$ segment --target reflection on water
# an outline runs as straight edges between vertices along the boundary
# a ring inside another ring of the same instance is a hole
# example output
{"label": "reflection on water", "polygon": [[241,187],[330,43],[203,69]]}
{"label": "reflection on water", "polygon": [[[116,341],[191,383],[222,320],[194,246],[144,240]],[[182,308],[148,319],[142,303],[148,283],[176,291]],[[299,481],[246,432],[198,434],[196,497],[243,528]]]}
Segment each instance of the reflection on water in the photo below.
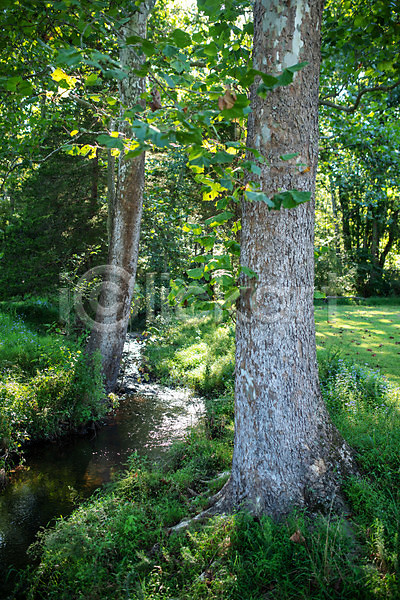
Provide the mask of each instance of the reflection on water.
{"label": "reflection on water", "polygon": [[186,429],[196,421],[203,410],[201,400],[190,397],[187,391],[173,390],[155,385],[141,384],[140,395],[126,397],[122,402],[115,419],[94,434],[60,443],[49,443],[38,446],[31,451],[27,463],[28,469],[15,473],[15,480],[7,486],[0,496],[0,599],[6,592],[5,576],[10,566],[20,568],[27,564],[26,548],[32,543],[39,528],[46,525],[56,517],[69,515],[77,503],[88,496],[98,487],[111,479],[113,472],[119,469],[126,461],[128,456],[135,450],[154,459],[159,459],[172,440],[182,437]]}

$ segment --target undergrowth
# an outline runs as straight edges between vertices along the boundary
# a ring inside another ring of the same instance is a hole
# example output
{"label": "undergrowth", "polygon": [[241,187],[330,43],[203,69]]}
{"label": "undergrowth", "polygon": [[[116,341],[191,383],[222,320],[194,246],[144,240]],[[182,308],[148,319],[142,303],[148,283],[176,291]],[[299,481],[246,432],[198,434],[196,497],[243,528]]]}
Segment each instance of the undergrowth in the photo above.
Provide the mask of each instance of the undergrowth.
{"label": "undergrowth", "polygon": [[150,373],[163,383],[186,385],[198,390],[205,394],[221,391],[231,384],[234,371],[235,334],[234,323],[219,323],[212,319],[201,319],[193,317],[180,322],[171,321],[164,323],[160,320],[148,328],[148,341],[145,351],[145,362],[144,366]]}
{"label": "undergrowth", "polygon": [[[321,363],[321,389],[333,420],[355,451],[361,475],[344,483],[351,514],[345,520],[332,516],[325,517],[296,512],[278,524],[266,516],[256,519],[244,512],[228,516],[218,516],[180,533],[171,530],[171,526],[204,508],[210,495],[219,489],[227,479],[216,476],[230,468],[233,444],[233,402],[232,379],[220,379],[221,395],[207,398],[205,419],[181,441],[172,446],[165,463],[152,465],[134,455],[125,473],[75,511],[69,519],[59,520],[54,528],[42,532],[31,551],[40,561],[39,567],[22,576],[20,597],[32,599],[81,599],[202,600],[395,599],[400,597],[399,551],[400,394],[378,373],[331,355]],[[166,365],[175,366],[179,382],[188,364],[174,355],[194,344],[199,347],[211,332],[210,324],[191,333],[187,323],[179,331],[153,331],[153,344],[160,341]],[[214,364],[220,339],[229,340],[229,333],[224,332],[210,348],[209,363]],[[202,378],[194,380],[200,389],[207,389],[204,372]],[[165,370],[165,377],[174,378]]]}
{"label": "undergrowth", "polygon": [[80,343],[65,339],[59,335],[39,333],[30,329],[18,316],[0,313],[0,468],[9,467],[11,459],[20,456],[22,448],[27,442],[52,438],[92,420],[96,420],[104,416],[108,408],[104,401],[105,395],[101,372],[100,356],[95,356],[90,365],[83,351]]}

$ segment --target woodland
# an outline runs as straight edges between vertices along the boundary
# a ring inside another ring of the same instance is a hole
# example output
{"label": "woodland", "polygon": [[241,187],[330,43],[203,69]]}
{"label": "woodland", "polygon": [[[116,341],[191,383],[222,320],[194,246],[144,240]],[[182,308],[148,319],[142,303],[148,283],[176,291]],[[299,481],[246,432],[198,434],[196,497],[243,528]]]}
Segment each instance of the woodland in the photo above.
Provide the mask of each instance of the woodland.
{"label": "woodland", "polygon": [[[147,385],[186,390],[202,398],[202,415],[154,462],[139,443],[112,480],[89,497],[68,482],[63,465],[54,458],[53,472],[64,473],[48,498],[61,504],[61,493],[73,498],[68,508],[55,510],[23,550],[24,562],[0,556],[4,598],[256,599],[400,598],[400,220],[400,4],[395,0],[173,0],[0,0],[0,490],[0,541],[11,536],[17,495],[23,490],[35,448],[56,443],[61,457],[63,440],[89,437],[123,418],[130,398],[146,397]],[[130,364],[135,362],[135,388],[129,388]],[[39,470],[34,488],[49,487]]]}

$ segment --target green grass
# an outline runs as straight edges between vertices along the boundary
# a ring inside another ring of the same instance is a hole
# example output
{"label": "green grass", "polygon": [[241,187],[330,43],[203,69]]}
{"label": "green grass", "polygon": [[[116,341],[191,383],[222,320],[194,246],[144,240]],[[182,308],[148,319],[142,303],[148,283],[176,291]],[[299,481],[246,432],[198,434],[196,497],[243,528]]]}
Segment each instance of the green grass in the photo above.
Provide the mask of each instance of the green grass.
{"label": "green grass", "polygon": [[[212,393],[216,390],[222,390],[232,381],[234,369],[234,324],[219,323],[209,319],[189,318],[182,322],[171,321],[168,325],[158,324],[149,328],[148,344],[146,350],[146,367],[149,372],[163,382],[190,386],[204,393]],[[329,305],[315,307],[316,333],[317,351],[320,358],[337,352],[342,357],[359,364],[365,364],[374,370],[378,369],[394,383],[400,387],[400,305],[363,306],[355,305]]]}
{"label": "green grass", "polygon": [[[257,520],[245,513],[215,517],[180,534],[171,533],[171,526],[206,507],[208,497],[226,481],[213,478],[230,467],[233,447],[233,407],[232,370],[217,369],[223,351],[233,365],[232,331],[228,325],[194,320],[150,328],[147,350],[147,369],[168,381],[187,383],[209,392],[208,379],[212,372],[222,392],[206,398],[206,413],[203,421],[171,449],[165,464],[152,465],[134,455],[127,471],[114,482],[76,510],[70,518],[59,520],[54,528],[42,532],[32,552],[40,561],[40,565],[21,577],[21,598],[51,600],[75,599],[208,600],[277,600],[320,599],[365,600],[396,599],[400,596],[400,392],[377,370],[336,355],[330,342],[320,356],[321,391],[334,422],[354,450],[361,474],[344,482],[344,489],[350,509],[346,522],[332,515],[317,517],[296,511],[281,523],[275,523],[267,516]],[[396,307],[375,308],[373,313],[347,311],[354,307],[342,306],[340,312],[342,332],[335,336],[343,349],[344,325],[351,321],[352,337],[371,329],[374,336],[381,335],[382,320],[386,335],[397,330]],[[325,335],[331,342],[335,337],[328,322]],[[393,381],[400,374],[393,368]]]}
{"label": "green grass", "polygon": [[336,306],[332,304],[327,306],[315,308],[317,350],[322,356],[324,351],[339,351],[341,356],[361,364],[367,364],[370,368],[381,370],[391,381],[400,386],[400,304],[395,306]]}
{"label": "green grass", "polygon": [[197,513],[206,506],[207,499],[224,481],[212,481],[216,474],[229,468],[233,443],[233,404],[231,392],[208,400],[206,418],[181,441],[173,446],[164,465],[152,465],[133,455],[129,468],[120,478],[76,510],[70,518],[59,520],[55,527],[43,532],[32,552],[42,562],[21,580],[22,598],[50,600],[83,599],[87,600],[114,599],[170,600],[180,598],[191,600],[210,600],[387,599],[400,597],[399,560],[399,533],[400,395],[378,374],[334,358],[321,365],[322,389],[327,404],[336,423],[356,451],[362,473],[361,477],[347,481],[346,490],[351,510],[351,535],[348,523],[333,516],[317,517],[294,511],[286,520],[275,524],[267,515],[258,520],[245,513],[216,517],[180,533],[171,533],[170,527],[186,517]]}
{"label": "green grass", "polygon": [[28,325],[31,330],[37,331],[42,333],[46,333],[50,326],[58,323],[60,315],[59,316],[60,309],[57,301],[53,302],[47,298],[34,296],[23,300],[16,300],[0,301],[0,312],[8,314],[18,320],[22,320]]}
{"label": "green grass", "polygon": [[28,442],[55,437],[105,415],[107,407],[104,402],[105,397],[99,356],[90,365],[78,342],[67,340],[61,335],[39,333],[29,328],[18,316],[0,313],[0,467],[9,468],[12,463],[21,453],[24,445]]}
{"label": "green grass", "polygon": [[234,359],[235,337],[233,324],[227,324],[215,322],[211,319],[189,318],[183,321],[156,325],[149,328],[148,342],[145,353],[146,360],[145,365],[150,372],[163,382],[190,386],[204,393],[214,393],[225,388],[232,381],[234,369]]}

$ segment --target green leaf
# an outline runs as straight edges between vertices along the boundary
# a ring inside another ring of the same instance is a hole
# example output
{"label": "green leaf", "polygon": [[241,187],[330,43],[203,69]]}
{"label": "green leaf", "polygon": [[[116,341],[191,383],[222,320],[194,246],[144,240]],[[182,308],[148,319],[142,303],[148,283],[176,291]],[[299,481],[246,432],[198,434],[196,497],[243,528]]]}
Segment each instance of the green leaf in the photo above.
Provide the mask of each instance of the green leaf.
{"label": "green leaf", "polygon": [[234,277],[233,276],[226,273],[220,273],[216,272],[213,277],[212,282],[211,280],[212,285],[213,283],[217,282],[224,288],[231,288],[235,281]]}
{"label": "green leaf", "polygon": [[226,222],[230,219],[234,217],[234,213],[233,213],[229,211],[225,211],[223,212],[218,214],[205,220],[205,224],[211,227],[214,227],[222,224]]}
{"label": "green leaf", "polygon": [[59,50],[55,60],[56,64],[61,64],[69,66],[77,66],[82,61],[82,57],[79,51],[74,47],[64,48]]}
{"label": "green leaf", "polygon": [[216,241],[216,236],[203,236],[196,238],[196,242],[200,244],[207,251],[212,250]]}
{"label": "green leaf", "polygon": [[295,64],[295,65],[288,67],[285,70],[290,72],[293,73],[297,72],[304,68],[304,67],[308,65],[308,63],[307,61],[303,61],[305,62]]}
{"label": "green leaf", "polygon": [[211,57],[211,58],[216,56],[218,52],[218,48],[215,43],[216,42],[211,42],[203,48],[203,51],[206,56]]}
{"label": "green leaf", "polygon": [[275,207],[275,202],[274,204],[273,199],[270,199],[265,193],[261,192],[256,192],[248,190],[244,193],[248,200],[252,201],[261,202],[259,201],[266,203],[268,207],[273,208]]}
{"label": "green leaf", "polygon": [[102,145],[106,146],[108,148],[116,148],[120,150],[124,150],[124,145],[122,140],[121,139],[117,137],[113,137],[106,134],[102,134],[97,137],[97,141]]}
{"label": "green leaf", "polygon": [[178,28],[173,31],[171,36],[173,39],[176,45],[180,48],[184,48],[191,45],[192,44],[192,40],[190,35],[186,32]]}
{"label": "green leaf", "polygon": [[166,44],[163,49],[163,54],[168,57],[170,58],[179,54],[179,50],[177,47]]}
{"label": "green leaf", "polygon": [[217,199],[216,208],[219,210],[225,210],[228,204],[229,204],[230,198],[225,197]]}
{"label": "green leaf", "polygon": [[223,164],[230,163],[234,160],[235,156],[224,151],[220,151],[218,152],[212,156],[211,161],[212,163],[216,163]]}
{"label": "green leaf", "polygon": [[211,161],[206,156],[202,155],[200,155],[200,156],[196,158],[189,161],[189,166],[208,167],[211,163]]}
{"label": "green leaf", "polygon": [[166,82],[167,84],[170,88],[174,88],[176,85],[176,83],[173,78],[169,75],[165,73],[161,72],[160,75]]}
{"label": "green leaf", "polygon": [[240,267],[240,272],[245,274],[246,275],[251,278],[258,277],[257,274],[253,270],[246,266],[242,265]]}
{"label": "green leaf", "polygon": [[300,204],[309,201],[311,198],[311,192],[309,191],[304,191],[292,190],[289,192],[294,200],[295,200],[296,204]]}
{"label": "green leaf", "polygon": [[240,256],[240,244],[234,240],[226,240],[224,243],[225,248],[232,254],[236,256]]}
{"label": "green leaf", "polygon": [[30,82],[23,80],[17,87],[17,92],[23,96],[29,96],[32,94],[33,90],[33,86]]}
{"label": "green leaf", "polygon": [[298,156],[298,155],[297,151],[296,153],[293,153],[282,155],[280,157],[281,160],[286,161],[290,160]]}
{"label": "green leaf", "polygon": [[243,168],[257,175],[261,175],[261,169],[258,164],[252,161],[245,161],[243,164]]}
{"label": "green leaf", "polygon": [[263,83],[267,88],[271,90],[278,84],[279,80],[277,77],[276,77],[262,72],[258,72],[262,79]]}
{"label": "green leaf", "polygon": [[142,44],[142,50],[146,57],[150,57],[155,54],[156,50],[156,46],[148,40],[147,39],[143,39]]}
{"label": "green leaf", "polygon": [[231,179],[226,178],[222,178],[220,181],[221,186],[227,190],[232,191],[233,189],[233,184]]}
{"label": "green leaf", "polygon": [[204,273],[204,269],[199,267],[200,268],[196,268],[187,270],[187,272],[188,276],[192,279],[200,279],[202,278]]}
{"label": "green leaf", "polygon": [[309,201],[311,197],[311,192],[294,190],[277,193],[271,199],[274,205],[272,208],[278,209],[282,206],[287,209],[295,208],[299,204]]}
{"label": "green leaf", "polygon": [[286,68],[279,77],[278,79],[280,87],[281,86],[286,86],[292,83],[293,79],[294,73],[290,71]]}
{"label": "green leaf", "polygon": [[178,73],[180,74],[190,69],[190,67],[189,63],[178,58],[173,60],[172,60],[170,64],[173,69]]}
{"label": "green leaf", "polygon": [[14,92],[17,90],[17,86],[22,80],[23,79],[19,76],[15,76],[13,77],[9,77],[7,81],[5,83],[5,89],[9,91]]}
{"label": "green leaf", "polygon": [[96,73],[91,73],[85,80],[85,85],[87,86],[91,86],[95,85],[98,81],[99,77],[98,76]]}

